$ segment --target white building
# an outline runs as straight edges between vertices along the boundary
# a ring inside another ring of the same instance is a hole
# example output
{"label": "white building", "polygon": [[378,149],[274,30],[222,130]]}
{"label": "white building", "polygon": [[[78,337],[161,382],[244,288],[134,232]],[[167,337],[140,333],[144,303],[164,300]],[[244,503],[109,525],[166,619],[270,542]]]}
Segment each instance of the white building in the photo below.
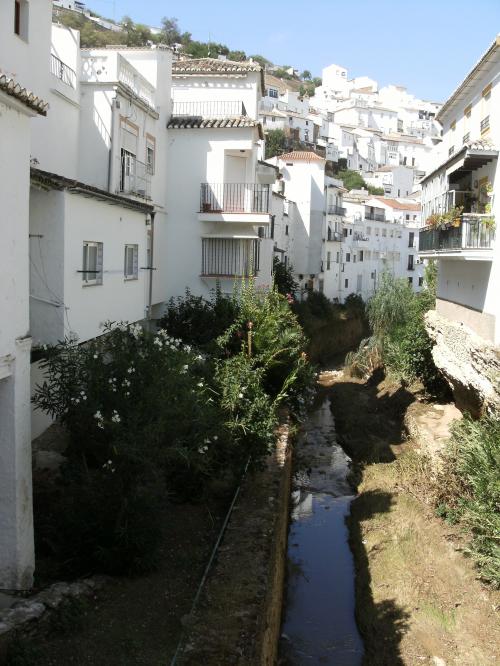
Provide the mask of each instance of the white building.
{"label": "white building", "polygon": [[311,288],[318,288],[318,281],[321,270],[322,241],[325,200],[324,186],[325,180],[325,160],[312,151],[294,151],[269,160],[278,165],[284,184],[284,195],[296,203],[296,216],[294,226],[293,261],[293,269],[302,291]]}
{"label": "white building", "polygon": [[[497,176],[498,150],[500,143],[500,125],[497,112],[500,108],[500,40],[498,36],[486,53],[444,104],[437,117],[443,126],[443,144],[435,153],[436,166],[422,181],[423,220],[428,226],[420,234],[420,253],[422,257],[438,259],[439,273],[436,312],[441,317],[493,344],[500,345],[500,301],[498,297],[500,282],[500,246],[495,240],[495,220],[500,218],[500,181]],[[440,226],[437,217],[449,211],[454,211]]]}
{"label": "white building", "polygon": [[417,245],[420,205],[413,203],[400,201],[383,197],[372,197],[367,193],[344,193],[342,201],[342,218],[333,229],[327,214],[327,225],[323,256],[323,291],[328,298],[343,303],[346,297],[354,293],[366,300],[371,297],[376,290],[381,274],[386,270],[398,278],[405,278],[416,292],[423,286],[423,266],[419,262],[417,256]]}
{"label": "white building", "polygon": [[0,6],[0,24],[2,28],[2,39],[0,43],[0,136],[2,175],[0,186],[2,206],[2,241],[0,245],[0,589],[26,589],[31,587],[34,567],[31,464],[30,405],[30,360],[31,338],[29,324],[29,203],[30,125],[36,117],[47,113],[47,106],[45,102],[25,87],[34,83],[29,70],[48,55],[43,40],[38,39],[38,29],[50,23],[51,3],[47,0],[36,3],[3,2]]}
{"label": "white building", "polygon": [[392,198],[407,197],[411,195],[414,189],[415,172],[412,168],[404,166],[392,166],[389,165],[380,167],[373,172],[364,174],[364,178],[367,184],[379,188],[383,188],[385,195]]}
{"label": "white building", "polygon": [[276,178],[275,168],[257,161],[263,136],[262,127],[258,120],[258,107],[264,88],[263,70],[257,63],[204,58],[197,60],[179,60],[173,64],[173,109],[169,123],[169,157],[166,182],[169,203],[168,240],[164,258],[168,296],[179,296],[188,288],[195,294],[208,295],[218,282],[225,293],[230,291],[243,279],[255,276],[257,286],[268,288],[271,283],[272,244],[262,245],[262,240],[270,235],[271,219],[272,185]]}

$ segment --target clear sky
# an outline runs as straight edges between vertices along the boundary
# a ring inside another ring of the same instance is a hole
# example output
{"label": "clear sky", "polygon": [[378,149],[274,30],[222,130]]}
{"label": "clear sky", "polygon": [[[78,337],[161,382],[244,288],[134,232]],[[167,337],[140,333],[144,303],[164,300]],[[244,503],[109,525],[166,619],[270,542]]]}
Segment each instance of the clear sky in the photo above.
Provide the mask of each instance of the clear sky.
{"label": "clear sky", "polygon": [[194,39],[224,43],[230,48],[243,50],[248,54],[262,54],[276,64],[288,64],[300,70],[309,69],[314,76],[320,76],[323,66],[334,63],[347,67],[349,78],[366,74],[383,85],[390,83],[406,85],[409,91],[425,99],[444,101],[488,47],[500,29],[500,0],[293,0],[284,1],[270,0],[188,0],[176,3],[165,0],[87,0],[87,7],[117,20],[127,14],[135,21],[159,27],[163,16],[178,18],[181,31],[191,32]]}

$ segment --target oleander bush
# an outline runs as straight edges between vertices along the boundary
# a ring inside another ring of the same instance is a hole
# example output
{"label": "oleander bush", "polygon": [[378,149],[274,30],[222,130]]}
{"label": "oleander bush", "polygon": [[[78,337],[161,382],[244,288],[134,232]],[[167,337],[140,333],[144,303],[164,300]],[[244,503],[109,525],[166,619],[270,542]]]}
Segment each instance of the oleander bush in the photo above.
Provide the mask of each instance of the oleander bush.
{"label": "oleander bush", "polygon": [[[130,573],[154,568],[163,533],[159,526],[163,508],[170,499],[190,500],[203,496],[219,478],[236,480],[249,461],[258,468],[275,443],[279,411],[283,406],[300,419],[312,396],[314,373],[304,353],[305,338],[286,298],[276,291],[258,292],[250,282],[242,287],[236,299],[227,299],[217,292],[211,302],[187,295],[176,301],[162,322],[171,328],[150,332],[135,324],[107,324],[103,335],[81,345],[70,339],[45,350],[44,368],[46,379],[35,391],[34,404],[64,425],[70,436],[67,459],[56,485],[35,494],[35,524],[38,555],[57,558],[64,573],[77,575],[97,570],[112,573]],[[183,339],[173,335],[178,330]]]}

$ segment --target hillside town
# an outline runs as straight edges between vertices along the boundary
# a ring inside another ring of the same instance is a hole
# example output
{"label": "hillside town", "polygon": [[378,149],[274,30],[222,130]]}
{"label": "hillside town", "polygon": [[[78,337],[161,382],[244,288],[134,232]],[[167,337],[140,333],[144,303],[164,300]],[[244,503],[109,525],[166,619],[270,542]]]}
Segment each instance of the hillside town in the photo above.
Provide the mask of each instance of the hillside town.
{"label": "hillside town", "polygon": [[[237,61],[220,54],[195,59],[173,45],[80,47],[80,32],[60,22],[58,11],[83,14],[104,30],[117,31],[116,22],[94,16],[82,2],[6,0],[0,4],[0,155],[3,240],[0,255],[0,591],[31,591],[37,578],[33,507],[33,472],[56,464],[61,454],[49,446],[62,422],[56,408],[41,409],[40,386],[49,380],[46,352],[64,342],[83,350],[102,344],[105,322],[123,322],[153,336],[174,303],[185,297],[234,299],[249,281],[260,295],[272,293],[279,273],[291,280],[285,298],[303,308],[318,298],[345,314],[353,304],[374,301],[391,279],[405,289],[406,299],[424,299],[432,270],[436,271],[435,304],[424,316],[433,362],[457,409],[478,418],[500,410],[500,257],[494,229],[500,199],[496,174],[500,136],[500,36],[483,46],[484,54],[447,100],[420,100],[402,85],[382,85],[368,76],[353,77],[342,65],[325,64],[319,84],[304,94],[293,68],[289,79],[251,59]],[[483,656],[477,660],[424,662],[429,663],[494,664]],[[0,615],[0,636],[18,625]],[[198,657],[182,663],[237,663]],[[413,661],[369,661],[374,664],[418,663]],[[296,515],[310,515],[301,503]],[[248,357],[252,355],[250,321]]]}

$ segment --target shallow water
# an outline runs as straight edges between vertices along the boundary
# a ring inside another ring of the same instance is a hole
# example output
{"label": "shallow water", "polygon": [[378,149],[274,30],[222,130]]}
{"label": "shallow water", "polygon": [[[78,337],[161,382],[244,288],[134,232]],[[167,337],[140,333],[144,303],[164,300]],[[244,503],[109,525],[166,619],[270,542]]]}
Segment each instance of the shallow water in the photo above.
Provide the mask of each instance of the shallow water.
{"label": "shallow water", "polygon": [[302,468],[294,476],[292,496],[293,508],[288,540],[289,573],[280,646],[280,663],[292,666],[315,664],[342,666],[360,666],[364,648],[355,622],[354,569],[352,556],[348,543],[348,532],[345,523],[353,496],[347,478],[350,460],[336,441],[335,425],[328,397],[312,413],[302,429],[297,446]]}

